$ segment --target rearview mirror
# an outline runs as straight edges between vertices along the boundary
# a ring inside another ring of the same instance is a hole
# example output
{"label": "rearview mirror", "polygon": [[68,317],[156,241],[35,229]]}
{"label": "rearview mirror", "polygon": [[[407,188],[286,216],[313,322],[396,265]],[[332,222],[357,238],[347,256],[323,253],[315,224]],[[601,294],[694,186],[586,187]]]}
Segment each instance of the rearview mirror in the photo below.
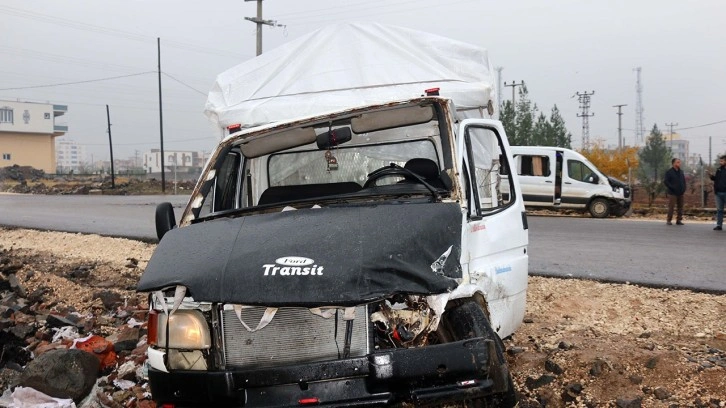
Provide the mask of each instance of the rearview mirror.
{"label": "rearview mirror", "polygon": [[156,208],[155,219],[155,223],[157,235],[159,242],[165,234],[170,230],[176,227],[175,215],[172,204],[168,202],[160,203]]}
{"label": "rearview mirror", "polygon": [[352,133],[350,128],[346,127],[340,127],[342,128],[333,129],[329,131],[323,133],[317,136],[317,145],[320,150],[324,150],[332,148],[349,141],[352,139]]}

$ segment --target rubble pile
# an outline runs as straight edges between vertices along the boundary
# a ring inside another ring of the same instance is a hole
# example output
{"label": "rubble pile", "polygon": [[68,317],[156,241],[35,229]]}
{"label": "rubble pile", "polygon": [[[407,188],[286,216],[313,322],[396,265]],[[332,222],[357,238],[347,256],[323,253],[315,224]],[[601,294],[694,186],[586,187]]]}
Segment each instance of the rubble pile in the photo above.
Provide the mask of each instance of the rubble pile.
{"label": "rubble pile", "polygon": [[[151,400],[146,377],[146,321],[148,310],[144,297],[135,293],[133,283],[122,278],[107,280],[102,276],[94,277],[95,272],[108,273],[109,265],[91,262],[73,265],[54,264],[53,256],[29,256],[23,249],[7,248],[0,245],[0,389],[5,391],[0,400],[0,406],[21,406],[39,395],[65,401],[80,407],[156,407]],[[140,272],[138,259],[128,258],[122,270],[116,269],[115,274],[120,275],[132,271],[134,281]],[[88,292],[70,290],[53,279],[61,277],[81,285],[89,285]],[[54,407],[74,406],[58,402]]]}

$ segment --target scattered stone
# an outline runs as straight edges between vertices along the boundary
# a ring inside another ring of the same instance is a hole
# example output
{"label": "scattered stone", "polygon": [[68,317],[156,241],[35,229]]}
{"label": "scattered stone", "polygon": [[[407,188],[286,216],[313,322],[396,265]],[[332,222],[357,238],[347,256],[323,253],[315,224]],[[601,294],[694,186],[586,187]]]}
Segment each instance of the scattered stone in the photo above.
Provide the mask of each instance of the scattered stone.
{"label": "scattered stone", "polygon": [[658,362],[658,358],[656,357],[652,357],[646,362],[645,367],[649,369],[654,369],[656,366]]}
{"label": "scattered stone", "polygon": [[638,336],[638,338],[645,339],[652,337],[650,332],[644,332]]}
{"label": "scattered stone", "polygon": [[642,400],[641,396],[636,398],[617,398],[616,401],[616,407],[621,408],[640,408],[642,405]]}
{"label": "scattered stone", "polygon": [[74,349],[60,349],[46,352],[29,363],[21,375],[19,385],[33,388],[48,395],[58,398],[70,398],[78,402],[89,393],[95,383],[99,368],[99,360],[89,353]]}
{"label": "scattered stone", "polygon": [[549,384],[557,379],[553,376],[545,374],[536,379],[532,377],[528,377],[525,381],[525,384],[528,389],[533,390],[540,387]]}
{"label": "scattered stone", "polygon": [[546,370],[553,373],[557,375],[563,374],[565,372],[564,371],[560,365],[559,365],[555,362],[549,359],[548,358],[545,362],[544,366]]}
{"label": "scattered stone", "polygon": [[526,317],[523,319],[523,323],[529,324],[534,323],[534,320],[532,318]]}
{"label": "scattered stone", "polygon": [[574,345],[568,342],[564,341],[560,341],[558,345],[558,348],[564,350],[570,350],[574,348]]}
{"label": "scattered stone", "polygon": [[561,397],[564,402],[574,402],[581,393],[583,389],[582,384],[578,383],[571,383],[566,386],[563,391]]}
{"label": "scattered stone", "polygon": [[631,375],[629,378],[630,382],[634,384],[640,384],[643,382],[644,378],[643,376],[637,375]]}
{"label": "scattered stone", "polygon": [[72,326],[77,327],[76,322],[71,321],[71,320],[61,316],[51,314],[46,317],[46,323],[49,327],[54,328],[59,328],[67,326]]}
{"label": "scattered stone", "polygon": [[108,310],[112,310],[119,305],[123,304],[123,299],[121,295],[117,293],[110,291],[101,291],[93,294],[93,299],[100,299],[102,302],[104,307]]}
{"label": "scattered stone", "polygon": [[658,400],[663,400],[668,399],[671,395],[671,393],[666,389],[662,387],[656,387],[653,392],[655,396]]}
{"label": "scattered stone", "polygon": [[511,347],[507,349],[507,353],[510,355],[515,355],[523,353],[525,350],[524,348],[520,347]]}
{"label": "scattered stone", "polygon": [[605,370],[609,368],[608,364],[606,361],[597,359],[599,360],[594,361],[589,372],[591,376],[595,376],[596,377],[601,375]]}
{"label": "scattered stone", "polygon": [[12,290],[19,296],[24,298],[27,297],[27,291],[23,285],[19,282],[19,280],[15,274],[12,274],[8,276],[8,281]]}

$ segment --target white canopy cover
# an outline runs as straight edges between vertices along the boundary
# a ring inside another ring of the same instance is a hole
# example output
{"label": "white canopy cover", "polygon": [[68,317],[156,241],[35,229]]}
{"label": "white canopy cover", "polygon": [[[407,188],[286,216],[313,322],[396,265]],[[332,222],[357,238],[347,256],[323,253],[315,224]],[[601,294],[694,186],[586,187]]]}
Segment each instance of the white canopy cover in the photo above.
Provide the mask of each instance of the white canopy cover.
{"label": "white canopy cover", "polygon": [[496,111],[495,78],[485,49],[469,44],[432,34],[399,27],[378,24],[346,23],[327,26],[242,63],[220,74],[209,93],[204,113],[223,131],[228,125],[239,124],[244,128],[371,104],[388,102],[422,96],[426,89],[439,87],[441,96],[453,99],[457,109],[467,117],[487,116],[486,107],[490,99]]}

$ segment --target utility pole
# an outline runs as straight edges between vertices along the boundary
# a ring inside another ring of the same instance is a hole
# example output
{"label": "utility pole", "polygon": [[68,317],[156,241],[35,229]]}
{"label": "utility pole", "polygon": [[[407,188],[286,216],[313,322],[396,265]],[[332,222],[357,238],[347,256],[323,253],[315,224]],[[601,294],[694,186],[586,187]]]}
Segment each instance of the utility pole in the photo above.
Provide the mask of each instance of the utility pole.
{"label": "utility pole", "polygon": [[160,43],[160,39],[158,36],[157,40],[158,58],[158,80],[159,102],[160,133],[160,147],[161,161],[162,193],[165,193],[165,168],[163,134],[163,121],[162,96],[161,73]]}
{"label": "utility pole", "polygon": [[524,86],[524,81],[520,81],[520,83],[516,83],[516,81],[512,81],[512,83],[511,84],[507,84],[505,81],[504,86],[507,87],[512,87],[512,106],[514,109],[515,103],[515,90],[517,86]]}
{"label": "utility pole", "polygon": [[666,123],[665,125],[666,127],[670,127],[670,139],[671,149],[673,149],[673,128],[674,126],[678,126],[678,123]]}
{"label": "utility pole", "polygon": [[503,67],[496,67],[497,75],[497,93],[499,109],[501,110],[503,104],[502,97],[503,99],[502,88],[502,73]]}
{"label": "utility pole", "polygon": [[645,131],[644,126],[644,110],[642,101],[642,97],[643,89],[641,79],[641,67],[637,67],[633,69],[637,73],[636,86],[636,110],[635,114],[636,118],[635,133],[635,142],[636,144],[644,141],[644,135]]}
{"label": "utility pole", "polygon": [[262,26],[267,25],[275,27],[276,26],[280,26],[284,27],[284,25],[278,24],[277,21],[271,20],[264,20],[262,17],[262,0],[244,0],[245,2],[252,1],[257,1],[257,17],[245,17],[245,19],[254,23],[257,25],[256,38],[256,55],[258,56],[262,54]]}
{"label": "utility pole", "polygon": [[622,107],[627,106],[627,104],[621,104],[619,105],[614,105],[618,110],[617,114],[618,116],[618,148],[621,149],[624,147],[624,142],[622,138]]}
{"label": "utility pole", "polygon": [[579,108],[582,109],[582,113],[578,113],[576,117],[582,117],[582,149],[586,150],[589,149],[590,142],[589,141],[589,117],[594,116],[594,113],[589,113],[591,95],[594,95],[595,91],[589,92],[586,91],[582,93],[576,92],[575,96],[578,96],[578,100],[580,104]]}
{"label": "utility pole", "polygon": [[111,178],[112,186],[111,184],[112,189],[115,188],[115,181],[114,162],[112,144],[111,128],[109,107],[110,106],[106,105],[107,117],[107,130],[109,137],[110,158]]}

